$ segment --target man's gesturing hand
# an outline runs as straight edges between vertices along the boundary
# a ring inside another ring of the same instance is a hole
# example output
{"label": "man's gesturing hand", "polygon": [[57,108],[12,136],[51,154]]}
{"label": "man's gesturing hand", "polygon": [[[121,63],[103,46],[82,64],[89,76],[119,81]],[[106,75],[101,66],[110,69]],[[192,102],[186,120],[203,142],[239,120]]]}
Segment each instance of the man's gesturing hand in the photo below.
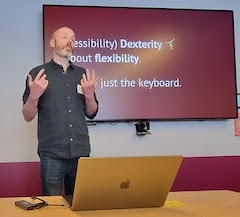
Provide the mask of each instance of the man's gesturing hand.
{"label": "man's gesturing hand", "polygon": [[47,87],[49,82],[48,81],[46,78],[46,74],[43,74],[45,70],[43,69],[41,69],[37,75],[34,80],[30,74],[28,74],[28,81],[30,92],[30,97],[35,100],[41,98],[39,97],[43,94]]}
{"label": "man's gesturing hand", "polygon": [[85,97],[92,96],[93,96],[95,89],[96,89],[97,83],[95,76],[95,71],[94,69],[91,76],[89,69],[86,69],[86,74],[83,74],[81,81],[82,82],[80,82],[83,89],[83,94],[84,92]]}

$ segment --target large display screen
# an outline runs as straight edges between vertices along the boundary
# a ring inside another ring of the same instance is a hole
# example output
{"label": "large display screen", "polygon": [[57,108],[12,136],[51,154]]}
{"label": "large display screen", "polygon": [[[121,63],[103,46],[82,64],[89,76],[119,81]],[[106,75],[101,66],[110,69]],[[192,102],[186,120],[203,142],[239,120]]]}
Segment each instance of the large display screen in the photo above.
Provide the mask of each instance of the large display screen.
{"label": "large display screen", "polygon": [[182,119],[228,119],[237,117],[236,70],[235,64],[234,33],[233,11],[227,10],[202,10],[147,8],[74,6],[43,5],[44,62],[51,61],[53,51],[49,44],[53,32],[57,29],[64,26],[72,28],[76,34],[75,49],[71,59],[74,64],[96,71],[96,75],[99,79],[96,92],[99,103],[99,112],[96,117],[95,121],[143,120]]}

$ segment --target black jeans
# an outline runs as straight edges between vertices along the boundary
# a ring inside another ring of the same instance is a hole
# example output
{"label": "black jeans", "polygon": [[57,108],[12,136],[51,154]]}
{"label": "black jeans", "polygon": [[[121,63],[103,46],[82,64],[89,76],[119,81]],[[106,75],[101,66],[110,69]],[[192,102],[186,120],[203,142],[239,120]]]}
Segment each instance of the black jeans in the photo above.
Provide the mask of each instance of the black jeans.
{"label": "black jeans", "polygon": [[77,168],[78,160],[77,158],[71,159],[62,159],[52,158],[44,154],[40,154],[40,166],[41,170],[42,188],[42,195],[51,195],[53,196],[65,194],[68,195],[73,195]]}

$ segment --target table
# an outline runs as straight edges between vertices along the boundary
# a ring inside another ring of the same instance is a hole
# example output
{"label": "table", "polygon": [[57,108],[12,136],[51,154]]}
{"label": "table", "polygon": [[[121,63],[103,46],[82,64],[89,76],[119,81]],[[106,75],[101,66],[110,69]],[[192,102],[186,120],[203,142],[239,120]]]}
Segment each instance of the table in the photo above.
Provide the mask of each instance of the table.
{"label": "table", "polygon": [[[30,201],[32,200],[28,197],[0,198],[0,215],[4,217],[56,217],[106,217],[159,217],[157,216],[166,217],[230,217],[240,217],[240,193],[226,190],[218,190],[216,191],[196,191],[174,192],[170,192],[164,206],[160,208],[150,208],[128,209],[103,210],[89,211],[81,211],[73,212],[66,206],[51,206],[43,208],[39,210],[34,210],[26,211],[19,208],[14,205],[15,201],[24,199]],[[61,196],[51,196],[47,197],[40,197],[49,203],[60,204],[64,204]]]}

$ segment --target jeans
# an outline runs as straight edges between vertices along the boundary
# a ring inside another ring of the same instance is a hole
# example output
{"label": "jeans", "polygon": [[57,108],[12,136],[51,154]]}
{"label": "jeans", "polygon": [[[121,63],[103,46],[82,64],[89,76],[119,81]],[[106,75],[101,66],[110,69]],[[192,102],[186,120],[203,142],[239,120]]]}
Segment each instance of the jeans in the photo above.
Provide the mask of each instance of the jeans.
{"label": "jeans", "polygon": [[77,158],[71,159],[62,159],[52,158],[44,154],[40,154],[40,167],[41,171],[42,187],[42,195],[50,196],[58,196],[64,194],[69,195],[73,195],[75,182],[76,172],[77,168],[78,160]]}

